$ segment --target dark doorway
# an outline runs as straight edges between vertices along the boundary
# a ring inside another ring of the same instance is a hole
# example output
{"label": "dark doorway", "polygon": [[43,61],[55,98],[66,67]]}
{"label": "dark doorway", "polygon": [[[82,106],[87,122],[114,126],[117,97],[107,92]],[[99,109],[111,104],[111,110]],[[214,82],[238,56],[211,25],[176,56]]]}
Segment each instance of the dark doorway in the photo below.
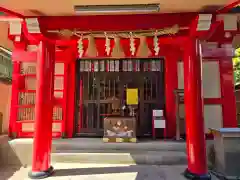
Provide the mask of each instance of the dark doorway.
{"label": "dark doorway", "polygon": [[118,60],[112,59],[110,60],[79,60],[77,64],[76,101],[75,130],[75,136],[103,136],[103,121],[105,117],[110,116],[112,112],[111,105],[111,97],[116,97],[120,100],[122,105],[124,105],[126,100],[126,88],[138,88],[139,94],[139,103],[137,111],[137,133],[138,137],[142,137],[151,136],[152,132],[152,109],[164,109],[165,102],[164,95],[164,61],[161,59],[122,59]]}

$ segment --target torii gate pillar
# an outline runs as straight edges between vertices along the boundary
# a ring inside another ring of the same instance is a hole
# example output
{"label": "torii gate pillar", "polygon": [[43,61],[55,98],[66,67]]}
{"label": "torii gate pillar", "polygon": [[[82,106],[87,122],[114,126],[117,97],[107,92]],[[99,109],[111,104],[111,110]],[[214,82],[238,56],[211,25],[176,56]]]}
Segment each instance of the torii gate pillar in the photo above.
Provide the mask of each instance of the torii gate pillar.
{"label": "torii gate pillar", "polygon": [[194,38],[190,37],[187,41],[185,45],[184,58],[184,94],[185,108],[186,124],[187,144],[188,166],[187,170],[185,172],[185,176],[190,179],[209,180],[212,178],[208,173],[206,155],[206,148],[204,127],[203,110],[202,84],[202,63],[200,57],[200,53],[199,42]]}

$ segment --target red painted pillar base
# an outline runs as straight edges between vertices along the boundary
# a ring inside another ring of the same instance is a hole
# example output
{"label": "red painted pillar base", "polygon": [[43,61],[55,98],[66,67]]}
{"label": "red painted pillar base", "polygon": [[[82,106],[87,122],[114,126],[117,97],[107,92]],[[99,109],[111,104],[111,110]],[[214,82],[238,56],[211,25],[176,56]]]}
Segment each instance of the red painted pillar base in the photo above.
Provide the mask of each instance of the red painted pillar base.
{"label": "red painted pillar base", "polygon": [[55,52],[55,45],[50,43],[46,41],[40,41],[39,48],[37,60],[37,76],[36,95],[35,118],[35,127],[34,138],[33,151],[32,170],[29,174],[30,179],[40,179],[45,178],[51,175],[53,171],[53,167],[50,166],[51,140],[52,142],[52,125],[53,103],[54,79]]}
{"label": "red painted pillar base", "polygon": [[199,52],[199,44],[197,40],[189,38],[186,43],[185,47],[184,58],[184,94],[185,108],[186,124],[187,144],[188,166],[187,170],[185,172],[185,177],[192,179],[201,179],[208,180],[212,178],[208,173],[207,167],[206,152],[206,146],[204,128],[203,108],[202,87],[202,73],[201,71],[202,65]]}

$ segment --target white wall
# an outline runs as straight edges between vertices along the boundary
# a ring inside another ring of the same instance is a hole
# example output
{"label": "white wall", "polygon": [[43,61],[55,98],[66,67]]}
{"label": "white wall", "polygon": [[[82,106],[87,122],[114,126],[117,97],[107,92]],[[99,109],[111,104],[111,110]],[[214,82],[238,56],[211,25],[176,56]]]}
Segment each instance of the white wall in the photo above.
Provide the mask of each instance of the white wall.
{"label": "white wall", "polygon": [[[203,62],[202,75],[203,95],[204,98],[220,98],[221,96],[220,76],[219,67],[219,63],[216,61],[205,61]],[[203,108],[204,113],[205,129],[206,134],[209,130],[209,128],[218,128],[222,127],[222,120],[223,122],[222,113],[222,109],[221,105],[204,105],[204,110]],[[178,88],[180,89],[184,89],[184,71],[183,62],[178,62]],[[180,110],[180,114],[182,118],[185,114],[184,105],[181,105]]]}
{"label": "white wall", "polygon": [[202,73],[203,79],[202,83],[203,87],[203,97],[206,98],[220,98],[221,96],[220,76],[219,67],[219,63],[216,61],[205,61],[204,63],[203,61],[203,66]]}
{"label": "white wall", "polygon": [[222,128],[223,121],[222,110],[222,106],[220,105],[204,105],[204,112],[205,132],[209,132],[209,128]]}

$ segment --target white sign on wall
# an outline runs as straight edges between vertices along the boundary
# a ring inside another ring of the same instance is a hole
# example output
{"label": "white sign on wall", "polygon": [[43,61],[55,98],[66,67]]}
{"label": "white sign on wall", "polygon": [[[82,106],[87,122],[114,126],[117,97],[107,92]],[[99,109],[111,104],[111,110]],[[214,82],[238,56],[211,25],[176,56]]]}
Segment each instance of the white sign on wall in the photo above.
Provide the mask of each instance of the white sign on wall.
{"label": "white sign on wall", "polygon": [[238,29],[238,16],[235,14],[224,14],[223,16],[224,26],[224,30],[229,31],[237,31]]}
{"label": "white sign on wall", "polygon": [[29,33],[41,33],[38,20],[37,18],[27,18],[26,20],[27,28]]}
{"label": "white sign on wall", "polygon": [[163,110],[153,110],[153,116],[156,117],[163,117]]}
{"label": "white sign on wall", "polygon": [[166,128],[166,124],[165,120],[154,120],[154,128],[157,129],[162,129]]}
{"label": "white sign on wall", "polygon": [[197,28],[198,31],[206,31],[210,29],[211,25],[212,18],[212,14],[199,14],[199,16]]}
{"label": "white sign on wall", "polygon": [[153,114],[154,128],[156,129],[161,128],[165,129],[163,128],[166,128],[166,122],[163,115],[163,110],[153,110]]}
{"label": "white sign on wall", "polygon": [[12,35],[21,35],[21,30],[22,26],[20,21],[13,21],[9,23],[10,27],[9,30],[9,34]]}

